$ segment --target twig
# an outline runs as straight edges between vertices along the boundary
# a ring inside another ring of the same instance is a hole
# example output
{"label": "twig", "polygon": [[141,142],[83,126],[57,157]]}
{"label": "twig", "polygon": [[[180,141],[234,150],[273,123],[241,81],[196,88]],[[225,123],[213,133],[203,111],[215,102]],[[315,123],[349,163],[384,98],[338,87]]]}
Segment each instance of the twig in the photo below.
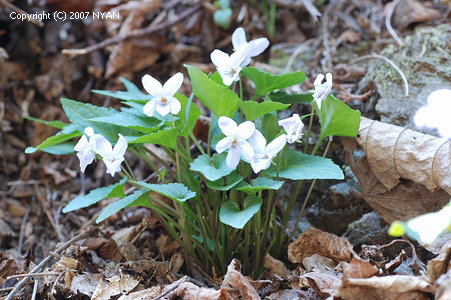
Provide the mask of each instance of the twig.
{"label": "twig", "polygon": [[[0,4],[1,4],[19,14],[24,14],[28,15],[29,14],[25,11],[17,7],[6,0],[0,0]],[[31,18],[30,17],[30,22],[38,26],[39,27],[43,27],[44,25],[45,24],[41,21]]]}
{"label": "twig", "polygon": [[158,296],[151,299],[152,300],[157,300],[162,298],[167,295],[174,290],[183,283],[188,282],[189,280],[188,276],[185,276],[183,277],[177,281],[169,285],[167,290]]}
{"label": "twig", "polygon": [[18,244],[18,248],[17,250],[19,254],[22,254],[22,250],[24,237],[25,229],[28,218],[30,213],[31,207],[29,207],[26,212],[22,220],[21,224],[19,240]]}
{"label": "twig", "polygon": [[[83,232],[79,234],[59,247],[54,252],[58,254],[60,253],[70,246],[74,243],[84,238],[92,233],[95,229],[94,227],[93,229]],[[16,292],[30,279],[30,276],[26,276],[28,277],[24,277],[21,281],[16,284],[5,300],[11,300]],[[49,254],[45,259],[40,262],[37,266],[30,271],[30,275],[31,274],[35,273],[41,270],[54,256],[53,254]]]}
{"label": "twig", "polygon": [[329,35],[328,28],[329,16],[329,12],[333,4],[329,4],[326,8],[323,15],[322,20],[321,28],[323,45],[324,47],[324,56],[326,60],[326,66],[328,70],[332,70],[332,65],[331,50],[329,44]]}
{"label": "twig", "polygon": [[36,298],[36,297],[38,286],[39,281],[37,279],[36,281],[35,279],[34,284],[32,295],[31,300],[35,300]]}
{"label": "twig", "polygon": [[350,63],[354,63],[363,60],[375,58],[384,60],[386,62],[392,66],[399,74],[403,81],[405,88],[405,96],[408,97],[409,93],[409,88],[407,80],[404,74],[397,65],[393,63],[390,59],[382,55],[376,54],[372,53],[374,54],[369,55],[365,55],[357,58],[349,62]]}
{"label": "twig", "polygon": [[41,273],[34,273],[20,274],[12,275],[7,277],[8,281],[10,279],[19,278],[28,277],[26,276],[32,277],[49,276],[57,276],[61,274],[59,273],[54,273],[45,272]]}
{"label": "twig", "polygon": [[168,21],[157,25],[139,29],[133,30],[124,34],[119,34],[113,37],[106,39],[101,42],[85,48],[79,49],[63,49],[62,53],[73,57],[87,54],[92,52],[103,48],[109,45],[119,43],[126,40],[147,35],[169,27],[181,21],[194,13],[202,6],[196,5],[187,9],[177,16],[172,19]]}
{"label": "twig", "polygon": [[48,209],[44,199],[40,191],[38,186],[36,184],[34,185],[38,200],[39,200],[44,211],[50,223],[54,229],[57,234],[58,238],[60,241],[64,241],[65,239],[55,222],[50,213]]}
{"label": "twig", "polygon": [[295,58],[308,46],[314,41],[314,39],[310,39],[306,41],[298,46],[295,50],[290,56],[285,67],[284,72],[285,73],[289,72],[291,67],[293,64]]}
{"label": "twig", "polygon": [[395,8],[398,4],[400,1],[401,0],[396,0],[391,3],[388,9],[387,14],[385,18],[385,25],[387,29],[390,34],[395,40],[398,44],[400,46],[404,45],[402,41],[392,27],[390,21]]}
{"label": "twig", "polygon": [[298,8],[302,6],[306,9],[316,22],[321,15],[322,14],[318,10],[312,3],[312,1],[308,0],[296,0],[292,1],[288,0],[273,0],[275,3],[283,7],[294,9]]}

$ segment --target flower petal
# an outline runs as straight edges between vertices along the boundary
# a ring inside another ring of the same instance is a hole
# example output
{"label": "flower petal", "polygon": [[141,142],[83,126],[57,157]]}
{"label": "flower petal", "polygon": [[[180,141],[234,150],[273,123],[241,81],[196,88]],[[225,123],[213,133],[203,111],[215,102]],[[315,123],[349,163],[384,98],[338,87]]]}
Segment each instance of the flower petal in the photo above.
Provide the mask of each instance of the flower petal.
{"label": "flower petal", "polygon": [[94,135],[94,131],[92,127],[86,127],[84,130],[84,134],[85,134],[89,137],[93,136]]}
{"label": "flower petal", "polygon": [[262,170],[265,169],[269,168],[269,167],[271,164],[271,159],[269,159],[265,157],[254,156],[253,160],[251,162],[251,166],[255,174],[256,174]]}
{"label": "flower petal", "polygon": [[183,83],[184,77],[182,73],[180,72],[177,73],[167,80],[163,87],[163,92],[166,94],[163,96],[173,96],[180,88]]}
{"label": "flower petal", "polygon": [[237,130],[237,126],[236,122],[232,119],[228,117],[224,116],[220,116],[218,120],[218,125],[223,133],[227,136],[234,136]]}
{"label": "flower petal", "polygon": [[124,159],[122,157],[122,161],[121,159],[117,160],[113,160],[105,159],[103,160],[107,169],[106,172],[108,174],[112,174],[110,175],[114,177],[115,173],[120,172],[121,170],[121,163],[122,163]]}
{"label": "flower petal", "polygon": [[234,138],[230,137],[226,137],[222,139],[216,144],[216,150],[218,153],[222,153],[223,152],[231,146],[234,140]]}
{"label": "flower petal", "polygon": [[265,51],[266,49],[269,45],[269,41],[267,38],[263,37],[261,38],[260,38],[250,41],[249,44],[247,51],[247,56],[249,57],[253,57],[258,55]]}
{"label": "flower petal", "polygon": [[[253,149],[250,144],[247,141],[241,140],[239,141],[238,142],[238,147],[241,154],[242,154],[244,159],[248,161],[251,161],[254,155],[254,153]],[[230,148],[235,148],[233,147],[232,147]],[[230,152],[230,149],[229,150]]]}
{"label": "flower petal", "polygon": [[248,66],[251,62],[251,58],[248,56],[246,56],[246,57],[243,61],[240,66],[243,67],[244,67]]}
{"label": "flower petal", "polygon": [[181,109],[181,105],[179,101],[174,97],[167,97],[167,102],[170,107],[170,110],[171,114],[175,115],[179,113]]}
{"label": "flower petal", "polygon": [[144,88],[148,93],[154,97],[159,97],[163,91],[163,88],[160,82],[150,75],[147,74],[142,77],[142,83]]}
{"label": "flower petal", "polygon": [[105,158],[112,157],[113,153],[112,146],[111,144],[106,138],[99,134],[96,134],[94,138],[96,139],[96,152],[103,158]]}
{"label": "flower petal", "polygon": [[231,54],[231,55],[228,61],[228,65],[238,73],[242,70],[241,69],[239,70],[237,69],[241,64],[243,62],[247,55],[247,51],[248,45],[242,45],[238,50]]}
{"label": "flower petal", "polygon": [[216,67],[221,67],[225,66],[230,59],[229,55],[222,51],[217,49],[215,49],[210,55],[211,60]]}
{"label": "flower petal", "polygon": [[236,137],[239,139],[243,139],[245,140],[251,137],[254,133],[255,129],[255,125],[253,122],[249,121],[245,121],[238,126],[236,130]]}
{"label": "flower petal", "polygon": [[166,103],[167,104],[162,104],[160,100],[159,104],[158,102],[155,109],[161,116],[166,116],[170,111],[170,106]]}
{"label": "flower petal", "polygon": [[322,74],[318,74],[314,82],[314,85],[315,89],[319,89],[321,85],[324,78],[324,75]]}
{"label": "flower petal", "polygon": [[266,140],[262,133],[256,129],[255,130],[252,136],[250,137],[249,137],[248,141],[253,149],[255,154],[263,154],[263,156],[266,152],[266,148],[265,150],[266,144]]}
{"label": "flower petal", "polygon": [[234,48],[235,51],[241,46],[246,43],[247,43],[244,29],[241,27],[239,27],[233,32],[232,37],[232,44]]}
{"label": "flower petal", "polygon": [[238,148],[239,147],[230,147],[226,159],[226,163],[229,168],[236,168],[240,160],[240,152]]}
{"label": "flower petal", "polygon": [[266,147],[266,154],[270,159],[274,158],[277,154],[279,152],[283,149],[286,144],[287,140],[287,136],[286,134],[282,134],[269,143]]}
{"label": "flower petal", "polygon": [[87,166],[92,163],[95,158],[95,153],[94,153],[91,151],[81,151],[77,153],[80,163],[80,168],[82,173],[84,173]]}
{"label": "flower petal", "polygon": [[74,147],[74,150],[77,151],[85,151],[89,149],[89,142],[86,136],[84,135],[82,135],[80,139]]}
{"label": "flower petal", "polygon": [[113,155],[115,159],[122,158],[123,158],[126,151],[128,147],[128,144],[125,138],[122,134],[119,133],[119,138],[113,149]]}
{"label": "flower petal", "polygon": [[143,110],[144,114],[145,114],[150,117],[153,117],[154,115],[157,104],[157,103],[161,101],[161,98],[154,98],[150,100],[144,105]]}
{"label": "flower petal", "polygon": [[218,69],[218,72],[223,80],[224,85],[229,86],[235,81],[236,77],[237,76],[232,75],[232,73],[228,70],[225,71],[221,69]]}

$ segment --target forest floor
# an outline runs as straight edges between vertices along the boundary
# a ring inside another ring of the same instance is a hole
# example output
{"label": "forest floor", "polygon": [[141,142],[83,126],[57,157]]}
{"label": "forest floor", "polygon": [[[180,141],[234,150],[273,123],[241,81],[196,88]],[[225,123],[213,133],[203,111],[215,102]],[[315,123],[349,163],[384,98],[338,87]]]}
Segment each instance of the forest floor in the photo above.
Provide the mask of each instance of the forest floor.
{"label": "forest floor", "polygon": [[[448,235],[428,247],[406,239],[395,240],[387,235],[387,221],[398,216],[381,213],[376,205],[368,205],[353,177],[345,159],[345,152],[340,142],[336,140],[331,148],[335,161],[343,166],[348,179],[347,186],[330,181],[317,186],[303,219],[306,231],[297,238],[288,254],[289,262],[267,257],[263,277],[254,280],[241,274],[238,261],[232,261],[224,278],[210,278],[189,260],[147,208],[127,208],[98,225],[94,221],[110,200],[104,200],[97,205],[65,214],[61,210],[74,197],[114,182],[101,166],[80,174],[77,155],[59,156],[39,152],[29,155],[24,152],[28,146],[35,146],[57,132],[48,126],[24,119],[29,116],[45,120],[67,121],[59,100],[64,97],[103,106],[116,106],[113,99],[91,93],[93,89],[124,90],[119,78],[123,77],[139,85],[144,74],[151,74],[163,82],[176,72],[184,72],[183,64],[195,66],[208,73],[214,71],[209,55],[215,48],[231,52],[231,34],[236,27],[243,27],[250,39],[265,36],[270,40],[270,49],[259,57],[256,67],[275,73],[304,70],[307,80],[296,91],[312,89],[317,73],[333,72],[334,78],[333,91],[337,97],[362,112],[364,117],[391,122],[375,108],[383,93],[377,79],[368,77],[370,60],[357,60],[362,56],[384,53],[397,64],[396,53],[400,53],[399,36],[404,43],[421,28],[440,28],[451,21],[451,2],[406,0],[389,2],[378,0],[357,1],[349,0],[313,1],[307,0],[231,1],[232,15],[230,29],[221,29],[212,18],[217,7],[211,1],[151,0],[122,1],[118,0],[74,1],[47,0],[42,1],[0,1],[0,299],[192,299],[433,299],[451,299],[451,275],[450,270],[451,246]],[[65,12],[76,20],[32,22],[11,19],[11,12],[19,12],[19,7],[27,12]],[[107,12],[119,12],[121,19],[85,19],[75,12]],[[139,178],[146,178],[149,170],[137,160],[131,162]],[[440,209],[429,202],[417,214]],[[392,123],[409,127],[407,123],[394,118]],[[402,94],[403,85],[400,81],[394,93]],[[446,49],[448,62],[451,51],[449,38]],[[451,72],[443,71],[449,87]],[[298,105],[292,108],[303,112],[305,107]],[[185,84],[181,93],[191,93]]]}

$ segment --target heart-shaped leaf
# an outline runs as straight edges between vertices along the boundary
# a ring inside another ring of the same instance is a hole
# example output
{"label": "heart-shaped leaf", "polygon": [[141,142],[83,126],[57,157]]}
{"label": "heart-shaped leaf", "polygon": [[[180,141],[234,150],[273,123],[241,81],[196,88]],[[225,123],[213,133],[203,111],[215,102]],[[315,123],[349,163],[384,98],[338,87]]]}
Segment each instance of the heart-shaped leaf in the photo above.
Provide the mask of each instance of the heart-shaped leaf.
{"label": "heart-shaped leaf", "polygon": [[243,210],[241,210],[238,204],[234,201],[230,200],[222,204],[220,210],[219,214],[221,222],[234,228],[242,229],[245,225],[259,210],[263,202],[262,198],[255,195],[252,195],[245,198]]}
{"label": "heart-shaped leaf", "polygon": [[219,154],[213,154],[213,163],[211,166],[208,155],[205,154],[198,157],[190,164],[190,170],[200,172],[206,178],[211,181],[215,181],[231,173],[234,169],[228,167],[226,163],[226,153]]}

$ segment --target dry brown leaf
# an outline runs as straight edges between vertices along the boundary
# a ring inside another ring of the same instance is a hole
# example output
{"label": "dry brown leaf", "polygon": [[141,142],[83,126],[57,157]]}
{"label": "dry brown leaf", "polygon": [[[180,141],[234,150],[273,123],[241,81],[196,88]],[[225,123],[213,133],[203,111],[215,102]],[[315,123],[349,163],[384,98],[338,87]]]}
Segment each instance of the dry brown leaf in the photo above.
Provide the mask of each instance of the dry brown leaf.
{"label": "dry brown leaf", "polygon": [[247,279],[240,273],[241,265],[239,261],[235,259],[233,259],[227,268],[227,272],[222,283],[221,288],[226,288],[233,299],[237,299],[238,297],[242,297],[241,299],[253,300],[260,299],[259,295],[255,289]]}
{"label": "dry brown leaf", "polygon": [[157,239],[155,243],[156,245],[163,255],[166,258],[170,257],[170,256],[174,250],[180,247],[178,243],[171,238],[170,239],[169,235],[161,234]]}
{"label": "dry brown leaf", "polygon": [[301,280],[306,277],[310,286],[315,289],[324,297],[333,296],[341,284],[341,279],[337,276],[332,273],[316,272],[310,272],[300,277],[300,281]]}
{"label": "dry brown leaf", "polygon": [[447,273],[440,276],[435,283],[436,287],[435,299],[440,300],[447,300],[451,299],[451,268]]}
{"label": "dry brown leaf", "polygon": [[268,254],[265,256],[264,267],[269,270],[270,273],[278,275],[284,278],[286,278],[290,273],[284,263],[279,260],[272,257],[272,256]]}
{"label": "dry brown leaf", "polygon": [[427,271],[430,282],[433,282],[443,274],[447,273],[448,271],[451,267],[451,241],[447,241],[449,242],[443,246],[438,256],[428,262]]}
{"label": "dry brown leaf", "polygon": [[[431,192],[424,185],[407,180],[403,180],[403,183],[397,185],[391,190],[384,186],[373,172],[373,164],[379,168],[385,163],[380,161],[370,164],[366,154],[356,161],[352,157],[353,150],[357,147],[356,140],[349,138],[341,138],[346,152],[346,159],[358,181],[362,191],[362,196],[379,215],[386,221],[390,223],[396,220],[407,220],[418,215],[438,210],[444,205],[449,202],[449,194],[441,189]],[[379,152],[388,152],[384,145],[384,141],[380,141],[380,145],[372,145],[373,153],[375,148],[380,147]],[[390,130],[386,129],[387,132],[371,133],[382,136],[390,136]],[[393,125],[383,124],[390,127]],[[361,141],[362,136],[358,137]],[[383,169],[390,169],[386,167]],[[392,145],[396,144],[392,142]]]}
{"label": "dry brown leaf", "polygon": [[195,285],[189,282],[186,282],[181,284],[172,292],[166,297],[169,299],[175,299],[198,300],[227,300],[231,299],[228,294],[226,288],[222,288],[218,290],[207,288],[202,288]]}
{"label": "dry brown leaf", "polygon": [[70,288],[71,292],[76,295],[76,294],[81,293],[88,296],[92,296],[102,276],[101,274],[80,274],[82,275],[77,275],[73,277],[72,282]]}
{"label": "dry brown leaf", "polygon": [[7,277],[18,273],[19,267],[14,259],[7,259],[1,251],[0,253],[0,286],[1,286],[6,282],[7,278]]}
{"label": "dry brown leaf", "polygon": [[130,275],[126,274],[121,274],[121,276],[116,275],[110,278],[105,281],[101,278],[91,298],[93,300],[109,300],[114,296],[127,293],[131,291],[139,284],[139,280]]}
{"label": "dry brown leaf", "polygon": [[331,259],[322,256],[317,254],[314,254],[314,255],[307,257],[303,259],[302,264],[304,266],[305,270],[309,272],[312,271],[331,271],[335,269],[336,263]]}
{"label": "dry brown leaf", "polygon": [[449,175],[451,171],[450,148],[451,142],[446,139],[435,137],[405,128],[376,121],[361,117],[360,128],[356,140],[365,152],[372,171],[378,180],[390,191],[399,184],[401,178],[408,179],[421,184],[432,191],[439,187],[451,194],[451,178]]}
{"label": "dry brown leaf", "polygon": [[396,25],[398,29],[403,29],[407,28],[410,24],[415,23],[425,22],[436,19],[440,17],[440,13],[438,10],[426,7],[424,4],[419,1],[415,0],[401,0],[395,9],[394,13],[393,20]]}
{"label": "dry brown leaf", "polygon": [[369,278],[374,275],[378,272],[377,268],[365,261],[358,258],[353,258],[350,262],[345,268],[344,266],[343,275],[343,280],[346,280],[350,278]]}
{"label": "dry brown leaf", "polygon": [[288,259],[293,263],[301,263],[305,257],[312,256],[314,253],[332,259],[337,262],[344,261],[350,261],[352,257],[352,245],[345,239],[330,233],[324,232],[312,227],[306,231],[299,235],[297,239],[288,246]]}
{"label": "dry brown leaf", "polygon": [[153,286],[151,288],[131,293],[127,295],[122,295],[122,296],[117,299],[119,300],[143,300],[152,299],[160,295],[161,290],[161,286]]}

